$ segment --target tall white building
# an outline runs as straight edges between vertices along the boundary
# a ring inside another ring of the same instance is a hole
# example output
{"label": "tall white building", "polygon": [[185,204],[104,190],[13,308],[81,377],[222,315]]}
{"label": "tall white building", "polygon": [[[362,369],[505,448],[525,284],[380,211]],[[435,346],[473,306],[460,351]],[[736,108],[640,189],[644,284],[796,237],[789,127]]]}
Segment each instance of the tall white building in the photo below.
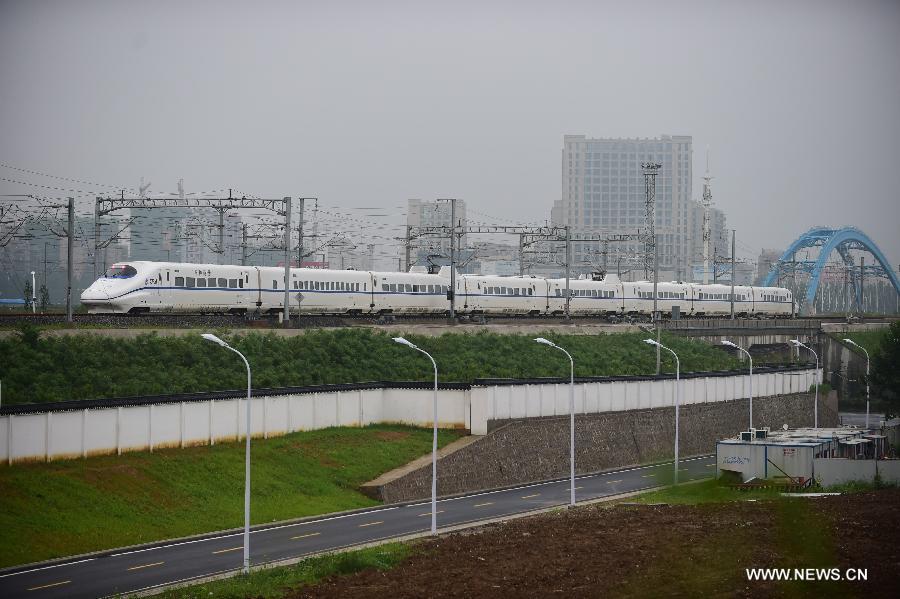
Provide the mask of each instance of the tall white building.
{"label": "tall white building", "polygon": [[[565,135],[562,153],[562,182],[561,199],[556,201],[551,212],[551,221],[557,225],[569,225],[574,236],[585,234],[632,234],[646,227],[645,204],[645,184],[641,163],[658,161],[662,166],[656,178],[655,228],[659,241],[660,270],[682,279],[689,277],[693,250],[691,242],[692,140],[690,136],[661,136],[657,138],[634,139],[588,138],[583,135]],[[588,272],[599,263],[600,244],[574,243],[573,248],[573,272]],[[643,251],[643,243],[635,242],[610,244],[610,253],[615,251],[630,258],[630,266],[636,265]]]}

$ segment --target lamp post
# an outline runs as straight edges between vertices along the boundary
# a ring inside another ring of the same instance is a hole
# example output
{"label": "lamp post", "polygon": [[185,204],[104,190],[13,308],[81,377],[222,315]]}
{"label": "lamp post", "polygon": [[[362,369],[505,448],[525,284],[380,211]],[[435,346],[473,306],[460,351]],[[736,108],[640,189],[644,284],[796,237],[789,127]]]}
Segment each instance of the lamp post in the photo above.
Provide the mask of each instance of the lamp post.
{"label": "lamp post", "polygon": [[215,335],[208,333],[200,335],[206,340],[217,344],[239,355],[245,364],[247,372],[247,392],[246,425],[245,466],[244,520],[243,573],[249,573],[250,561],[250,487],[250,453],[251,431],[251,371],[249,363],[243,354]]}
{"label": "lamp post", "polygon": [[870,358],[867,350],[849,338],[846,338],[842,340],[862,350],[865,354],[867,359],[866,376],[866,418],[865,422],[866,430],[869,430],[869,402],[870,398],[869,379],[869,374]]}
{"label": "lamp post", "polygon": [[680,401],[680,361],[677,355],[674,351],[662,344],[650,338],[643,340],[646,343],[668,351],[675,357],[676,363],[676,382],[674,394],[675,396],[675,434],[674,451],[675,455],[674,466],[674,483],[678,484],[679,458],[679,423]]}
{"label": "lamp post", "polygon": [[575,420],[574,415],[574,361],[571,355],[566,350],[552,342],[544,338],[539,338],[533,339],[538,343],[550,346],[561,351],[566,354],[570,361],[570,380],[569,401],[570,423],[570,506],[574,506],[575,502],[575,428],[574,424]]}
{"label": "lamp post", "polygon": [[431,535],[436,534],[436,475],[437,431],[437,402],[438,380],[438,371],[436,363],[434,359],[429,353],[402,337],[395,337],[392,341],[411,348],[425,355],[431,360],[434,370],[433,418],[432,468],[431,501]]}
{"label": "lamp post", "polygon": [[816,362],[815,379],[814,384],[815,388],[814,411],[814,428],[818,429],[818,419],[817,415],[818,397],[819,375],[819,361],[817,353],[813,349],[806,345],[795,339],[789,341],[796,347],[803,347],[810,351],[815,357]]}
{"label": "lamp post", "polygon": [[752,373],[753,363],[751,354],[746,350],[728,340],[723,339],[722,344],[736,349],[746,354],[749,360],[749,374],[750,378],[749,399],[749,429],[753,429],[753,406]]}
{"label": "lamp post", "polygon": [[31,276],[32,280],[32,296],[31,300],[33,314],[36,313],[36,299],[35,278],[35,271],[30,271]]}

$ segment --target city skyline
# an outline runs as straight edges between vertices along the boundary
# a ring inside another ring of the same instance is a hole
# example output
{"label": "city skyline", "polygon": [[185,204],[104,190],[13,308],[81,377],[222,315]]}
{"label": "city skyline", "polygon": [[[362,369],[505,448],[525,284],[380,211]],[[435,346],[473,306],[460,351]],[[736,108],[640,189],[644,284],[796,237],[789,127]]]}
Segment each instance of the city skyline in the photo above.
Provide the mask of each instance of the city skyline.
{"label": "city skyline", "polygon": [[[454,197],[467,201],[472,222],[546,222],[551,204],[559,200],[559,139],[572,133],[604,138],[690,134],[693,139],[691,200],[699,200],[708,147],[714,205],[728,215],[728,227],[737,229],[737,256],[754,261],[763,249],[783,248],[812,225],[857,225],[879,244],[895,267],[900,261],[900,238],[894,236],[898,213],[890,173],[900,131],[894,108],[900,98],[900,77],[890,63],[900,47],[900,9],[889,3],[798,2],[787,6],[688,2],[677,7],[653,2],[634,8],[573,2],[564,10],[523,2],[511,16],[501,3],[476,9],[474,4],[424,9],[390,2],[376,10],[361,3],[328,7],[269,2],[265,34],[255,27],[263,17],[240,3],[199,3],[5,3],[0,10],[4,110],[0,117],[5,142],[0,162],[14,167],[103,185],[94,186],[3,168],[2,192],[68,195],[39,185],[79,190],[80,212],[89,212],[92,197],[153,180],[152,193],[174,193],[181,177],[187,192],[228,189],[261,196],[316,196],[335,223],[352,223],[381,235],[375,252],[383,264],[403,253],[397,244],[407,199]],[[246,39],[240,50],[206,41],[211,36]]]}

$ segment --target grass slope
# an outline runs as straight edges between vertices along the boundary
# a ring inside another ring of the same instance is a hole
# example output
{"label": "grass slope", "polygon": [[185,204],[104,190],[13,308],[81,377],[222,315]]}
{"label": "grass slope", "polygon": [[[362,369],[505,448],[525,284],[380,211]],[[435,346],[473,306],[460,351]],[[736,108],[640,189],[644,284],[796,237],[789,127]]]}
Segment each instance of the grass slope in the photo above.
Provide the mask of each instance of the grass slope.
{"label": "grass slope", "polygon": [[[240,442],[206,447],[164,450],[151,454],[145,452],[51,463],[0,467],[0,496],[4,497],[0,517],[0,567],[92,551],[241,526],[243,521],[244,447]],[[251,519],[254,524],[369,506],[378,503],[356,491],[358,485],[431,451],[431,430],[393,425],[375,425],[362,428],[335,428],[294,434],[252,443]],[[439,431],[440,446],[459,437],[458,432]]]}
{"label": "grass slope", "polygon": [[[237,357],[195,336],[163,337],[148,334],[126,340],[84,335],[41,338],[27,332],[0,340],[0,377],[3,381],[3,402],[7,404],[235,389],[246,385],[245,372]],[[432,366],[424,356],[393,343],[387,334],[370,330],[319,330],[297,337],[283,338],[270,334],[246,334],[229,339],[248,359],[252,367],[254,388],[392,380],[432,380]],[[439,337],[407,336],[433,355],[438,362],[440,381],[470,381],[476,378],[567,377],[569,364],[564,354],[534,343],[530,336],[481,333],[473,335],[447,334]],[[575,359],[577,376],[650,374],[655,371],[655,351],[641,341],[647,334],[565,335],[546,333],[547,337],[569,350]],[[702,342],[666,335],[663,342],[680,354],[682,372],[737,368],[740,364],[727,353]],[[665,372],[674,372],[674,362],[668,352],[661,353]]]}

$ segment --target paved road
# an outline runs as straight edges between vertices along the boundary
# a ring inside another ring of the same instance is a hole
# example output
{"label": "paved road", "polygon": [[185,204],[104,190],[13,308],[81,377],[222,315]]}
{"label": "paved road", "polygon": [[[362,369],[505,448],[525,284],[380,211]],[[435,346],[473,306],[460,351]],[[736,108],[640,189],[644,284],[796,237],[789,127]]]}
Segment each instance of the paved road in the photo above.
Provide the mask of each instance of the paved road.
{"label": "paved road", "polygon": [[[229,534],[215,534],[199,539],[147,548],[108,553],[88,559],[76,559],[47,567],[30,569],[0,575],[0,597],[11,598],[97,597],[133,592],[157,586],[239,569],[242,564],[242,533]],[[256,565],[354,545],[427,531],[430,527],[430,502],[388,507],[251,530],[251,563]],[[437,503],[438,528],[490,519],[568,503],[569,485],[567,481],[542,483],[442,500]],[[626,469],[608,473],[579,477],[576,481],[576,500],[582,501],[658,486],[657,481],[671,476],[672,462],[666,464]],[[683,461],[681,481],[711,476],[715,463],[714,455]]]}

